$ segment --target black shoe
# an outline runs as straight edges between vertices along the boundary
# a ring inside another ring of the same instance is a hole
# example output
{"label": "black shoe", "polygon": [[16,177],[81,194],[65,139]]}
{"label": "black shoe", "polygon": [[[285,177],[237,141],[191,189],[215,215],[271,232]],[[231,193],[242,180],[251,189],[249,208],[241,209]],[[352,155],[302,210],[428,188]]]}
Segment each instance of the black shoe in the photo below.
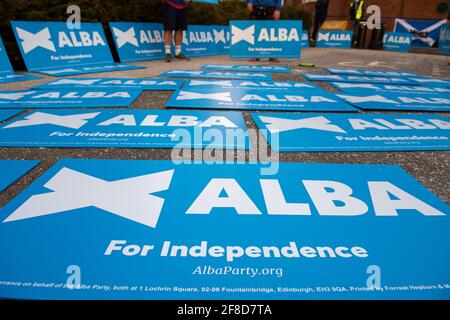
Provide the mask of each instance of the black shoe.
{"label": "black shoe", "polygon": [[172,57],[171,54],[167,53],[166,55],[165,53],[165,62],[169,63],[170,62],[172,61]]}
{"label": "black shoe", "polygon": [[189,60],[191,59],[189,58],[182,53],[181,52],[177,55],[175,55],[176,60],[177,59],[190,61]]}

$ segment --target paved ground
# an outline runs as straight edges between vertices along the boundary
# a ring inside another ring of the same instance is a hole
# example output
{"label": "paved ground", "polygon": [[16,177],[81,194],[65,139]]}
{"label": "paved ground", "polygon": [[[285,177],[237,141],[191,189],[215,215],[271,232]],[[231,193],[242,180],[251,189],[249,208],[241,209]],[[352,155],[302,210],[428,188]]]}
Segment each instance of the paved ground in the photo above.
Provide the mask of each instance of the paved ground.
{"label": "paved ground", "polygon": [[[323,68],[330,67],[340,67],[410,71],[428,76],[450,78],[449,57],[435,55],[358,50],[318,49],[304,49],[301,61],[315,63],[316,68],[297,68],[299,60],[283,60],[281,64],[290,66],[296,70],[291,74],[274,74],[274,80],[305,81],[300,72],[327,73]],[[304,153],[300,152],[279,154],[280,161],[292,162],[357,163],[394,164],[400,165],[423,184],[445,201],[450,205],[450,151],[440,152],[357,152]],[[38,159],[42,161],[41,165],[0,194],[0,207],[15,196],[59,159],[64,157],[79,158],[132,159],[161,159],[170,160],[172,150],[158,149],[78,149],[38,148],[0,148],[0,159]],[[232,60],[225,56],[215,56],[216,57],[196,58],[189,62],[175,62],[168,64],[158,61],[135,63],[147,67],[147,69],[85,75],[79,77],[154,77],[169,69],[198,69],[204,64],[210,63],[227,64],[250,64],[244,61]],[[132,107],[142,109],[162,109],[171,92],[148,91],[142,94]],[[27,89],[35,85],[49,81],[54,78],[47,77],[39,80],[14,84],[0,85],[0,90]],[[247,111],[243,113],[249,128],[256,128]],[[317,83],[330,91],[338,91],[324,83]],[[252,135],[252,143],[256,146],[256,137]],[[440,113],[445,116],[450,117],[450,113]]]}

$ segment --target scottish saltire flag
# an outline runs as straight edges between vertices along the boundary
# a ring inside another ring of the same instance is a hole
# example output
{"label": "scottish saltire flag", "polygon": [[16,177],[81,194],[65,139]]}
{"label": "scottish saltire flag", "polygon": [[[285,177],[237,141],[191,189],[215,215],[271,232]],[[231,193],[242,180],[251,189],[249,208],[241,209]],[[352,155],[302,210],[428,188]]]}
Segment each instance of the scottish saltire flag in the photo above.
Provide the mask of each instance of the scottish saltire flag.
{"label": "scottish saltire flag", "polygon": [[424,20],[396,19],[395,22],[394,32],[405,33],[410,33],[413,38],[411,45],[417,47],[432,47],[438,39],[440,35],[440,31],[442,26],[446,24],[446,20]]}

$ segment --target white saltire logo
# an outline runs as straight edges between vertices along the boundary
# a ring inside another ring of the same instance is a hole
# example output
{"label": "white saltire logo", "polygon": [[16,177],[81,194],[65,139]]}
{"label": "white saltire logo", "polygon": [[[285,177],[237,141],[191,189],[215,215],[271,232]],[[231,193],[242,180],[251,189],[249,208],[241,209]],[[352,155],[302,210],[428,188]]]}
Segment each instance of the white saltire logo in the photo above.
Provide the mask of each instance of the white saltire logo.
{"label": "white saltire logo", "polygon": [[95,118],[99,113],[89,113],[70,115],[61,116],[47,113],[40,112],[36,112],[27,116],[22,120],[15,121],[10,124],[3,127],[3,129],[12,128],[41,125],[53,125],[65,127],[75,129],[79,129],[88,122],[87,120]]}
{"label": "white saltire logo", "polygon": [[201,93],[185,91],[180,91],[180,92],[176,99],[179,100],[195,100],[199,99],[214,100],[228,102],[232,102],[231,92],[208,93]]}
{"label": "white saltire logo", "polygon": [[37,91],[26,91],[22,92],[4,93],[0,93],[0,99],[14,101],[19,100],[28,95],[30,95],[36,92]]}
{"label": "white saltire logo", "polygon": [[50,85],[64,85],[68,84],[81,85],[92,85],[101,80],[99,79],[85,79],[81,80],[75,79],[61,79],[47,84]]}
{"label": "white saltire logo", "polygon": [[155,229],[164,203],[163,198],[151,194],[169,189],[174,170],[171,170],[124,179],[113,181],[107,181],[67,168],[63,168],[43,186],[52,191],[32,196],[2,222],[9,222],[65,212],[90,207],[94,207]]}
{"label": "white saltire logo", "polygon": [[230,81],[225,80],[223,81],[205,81],[197,80],[193,80],[189,82],[190,87],[191,86],[221,86],[232,87],[232,82]]}
{"label": "white saltire logo", "polygon": [[32,51],[36,48],[41,47],[50,51],[56,52],[55,45],[51,39],[51,35],[48,27],[43,29],[35,34],[25,30],[17,27],[16,30],[19,38],[22,40],[21,45],[24,52],[26,54]]}
{"label": "white saltire logo", "polygon": [[232,45],[233,45],[241,41],[245,41],[252,45],[254,45],[255,39],[255,26],[253,25],[245,29],[241,29],[237,27],[232,25],[231,27],[232,37]]}
{"label": "white saltire logo", "polygon": [[136,37],[136,33],[134,27],[129,28],[128,30],[124,32],[119,29],[115,27],[112,27],[113,31],[116,38],[116,40],[118,48],[122,48],[124,45],[128,43],[136,47],[140,47],[138,41]]}
{"label": "white saltire logo", "polygon": [[327,41],[327,42],[329,41],[330,33],[323,33],[319,32],[317,41]]}
{"label": "white saltire logo", "polygon": [[346,133],[346,132],[338,126],[331,123],[326,117],[322,116],[300,119],[289,119],[263,116],[259,116],[260,120],[266,124],[266,128],[272,133],[277,133],[299,129],[303,129],[302,128],[333,132]]}
{"label": "white saltire logo", "polygon": [[223,29],[219,31],[218,31],[214,29],[213,28],[213,32],[215,41],[216,44],[220,42],[221,42],[225,44],[227,43],[225,36],[225,30]]}

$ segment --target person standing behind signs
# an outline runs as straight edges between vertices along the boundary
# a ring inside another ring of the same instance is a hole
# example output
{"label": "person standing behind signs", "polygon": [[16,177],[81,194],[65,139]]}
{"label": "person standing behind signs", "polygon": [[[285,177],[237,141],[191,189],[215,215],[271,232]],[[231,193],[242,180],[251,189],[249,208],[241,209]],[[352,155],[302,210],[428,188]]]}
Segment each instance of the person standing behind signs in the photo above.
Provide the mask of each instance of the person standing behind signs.
{"label": "person standing behind signs", "polygon": [[183,39],[183,33],[187,28],[187,21],[188,7],[190,0],[163,0],[163,17],[164,33],[165,55],[165,62],[172,62],[171,49],[173,38],[173,33],[175,32],[174,40],[175,44],[175,58],[185,60],[191,60],[181,52],[181,48]]}
{"label": "person standing behind signs", "polygon": [[359,23],[363,17],[364,13],[364,0],[354,0],[350,5],[349,16],[352,21],[353,27],[353,39],[355,39],[358,28]]}
{"label": "person standing behind signs", "polygon": [[[250,12],[249,20],[279,20],[281,13],[281,8],[283,4],[283,0],[245,0],[246,2],[247,8]],[[275,58],[270,58],[269,61],[274,62],[279,62],[279,60]],[[250,60],[253,61],[259,61],[259,58]]]}
{"label": "person standing behind signs", "polygon": [[312,37],[312,39],[316,40],[317,36],[317,34],[320,28],[325,21],[327,17],[328,10],[329,4],[329,0],[318,0],[316,3],[315,8],[315,12],[314,27]]}

